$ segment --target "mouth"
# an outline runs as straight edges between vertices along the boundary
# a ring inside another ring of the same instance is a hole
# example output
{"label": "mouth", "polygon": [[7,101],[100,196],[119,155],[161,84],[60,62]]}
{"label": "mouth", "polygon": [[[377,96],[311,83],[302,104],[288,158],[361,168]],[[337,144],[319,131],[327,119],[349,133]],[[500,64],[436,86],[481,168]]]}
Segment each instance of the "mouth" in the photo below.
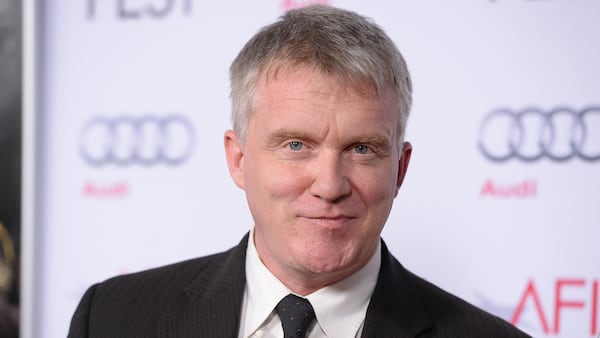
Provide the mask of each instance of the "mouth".
{"label": "mouth", "polygon": [[301,218],[306,220],[309,222],[332,229],[341,228],[346,227],[351,221],[355,219],[355,217],[348,216],[342,215],[337,215],[335,216],[302,216]]}

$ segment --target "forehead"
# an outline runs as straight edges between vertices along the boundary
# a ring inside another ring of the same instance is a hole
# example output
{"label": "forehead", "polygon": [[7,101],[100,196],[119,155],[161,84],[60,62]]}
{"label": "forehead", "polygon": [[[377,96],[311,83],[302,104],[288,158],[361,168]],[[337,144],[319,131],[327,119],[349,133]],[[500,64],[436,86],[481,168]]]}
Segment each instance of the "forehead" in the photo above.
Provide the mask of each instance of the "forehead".
{"label": "forehead", "polygon": [[384,89],[380,93],[376,88],[375,84],[363,78],[328,73],[309,65],[297,65],[284,64],[272,66],[262,71],[257,80],[255,90],[254,111],[258,109],[267,102],[271,103],[281,101],[288,95],[298,95],[302,94],[308,99],[321,99],[327,97],[344,98],[374,105],[384,106],[387,111],[399,112],[395,92],[390,88]]}
{"label": "forehead", "polygon": [[334,88],[361,95],[366,98],[370,98],[378,95],[384,100],[384,95],[380,95],[377,91],[376,86],[373,82],[368,80],[367,77],[348,74],[339,74],[322,70],[317,66],[306,64],[290,63],[280,62],[263,69],[258,78],[257,85],[257,90],[264,90],[274,84],[283,85],[316,84],[321,84],[330,88]]}
{"label": "forehead", "polygon": [[337,77],[306,67],[296,67],[292,68],[281,68],[277,71],[264,74],[257,83],[255,97],[255,109],[250,119],[250,125],[259,129],[253,131],[262,133],[281,128],[288,128],[309,131],[319,134],[325,133],[333,128],[341,132],[340,136],[357,133],[363,131],[369,134],[378,134],[382,136],[391,137],[396,134],[399,117],[397,107],[391,91],[382,96],[377,93],[374,86],[366,82],[349,82],[341,80]]}

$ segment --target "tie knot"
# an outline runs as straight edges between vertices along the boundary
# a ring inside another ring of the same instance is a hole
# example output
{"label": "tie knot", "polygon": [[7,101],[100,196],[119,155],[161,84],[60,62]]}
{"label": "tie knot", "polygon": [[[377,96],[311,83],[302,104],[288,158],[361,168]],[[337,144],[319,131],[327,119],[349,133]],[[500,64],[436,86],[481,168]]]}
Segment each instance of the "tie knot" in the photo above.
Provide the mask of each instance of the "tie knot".
{"label": "tie knot", "polygon": [[315,317],[314,309],[308,300],[292,294],[290,294],[285,297],[277,304],[276,309],[282,323],[285,338],[304,338],[309,327]]}

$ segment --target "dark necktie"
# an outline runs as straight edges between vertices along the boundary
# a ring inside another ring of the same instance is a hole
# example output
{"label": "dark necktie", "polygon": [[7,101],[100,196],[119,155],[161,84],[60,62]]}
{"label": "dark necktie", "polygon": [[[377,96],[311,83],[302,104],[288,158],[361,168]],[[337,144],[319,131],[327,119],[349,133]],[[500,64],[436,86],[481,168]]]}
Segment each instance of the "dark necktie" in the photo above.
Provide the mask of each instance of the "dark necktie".
{"label": "dark necktie", "polygon": [[315,314],[312,306],[308,300],[291,294],[289,294],[280,301],[276,307],[276,310],[281,320],[285,338],[305,338],[308,328],[315,318]]}

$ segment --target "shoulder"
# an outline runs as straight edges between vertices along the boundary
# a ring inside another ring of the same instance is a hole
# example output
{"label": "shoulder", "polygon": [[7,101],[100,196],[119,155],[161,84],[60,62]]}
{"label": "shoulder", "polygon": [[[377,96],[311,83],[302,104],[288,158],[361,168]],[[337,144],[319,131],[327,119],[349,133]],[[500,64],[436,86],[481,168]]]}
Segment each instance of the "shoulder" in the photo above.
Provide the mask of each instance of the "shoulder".
{"label": "shoulder", "polygon": [[245,259],[246,244],[247,236],[239,244],[225,252],[188,260],[165,266],[130,274],[114,277],[94,286],[95,291],[94,298],[106,297],[114,301],[126,299],[129,304],[139,304],[144,306],[150,301],[155,308],[157,305],[165,306],[177,301],[177,295],[185,293],[191,288],[195,291],[202,286],[217,283],[221,280],[236,278],[245,275],[243,270]]}
{"label": "shoulder", "polygon": [[143,336],[145,331],[155,327],[157,320],[167,314],[185,308],[192,302],[197,302],[207,290],[214,290],[214,285],[220,285],[223,281],[244,280],[245,238],[238,246],[221,253],[189,260],[140,272],[114,277],[90,287],[82,298],[72,318],[69,337],[86,337],[88,332],[101,332],[103,336],[125,337],[125,332],[136,332]]}
{"label": "shoulder", "polygon": [[380,323],[385,320],[396,321],[397,325],[396,329],[407,326],[411,328],[411,333],[420,337],[529,337],[506,321],[483,310],[448,292],[405,269],[391,254],[383,243],[382,248],[382,260],[378,283],[372,297],[372,316]]}
{"label": "shoulder", "polygon": [[[205,276],[205,273],[214,265],[225,259],[227,253],[221,253],[213,255],[197,258],[176,263],[135,273],[117,276],[95,285],[95,298],[102,297],[108,297],[113,300],[128,299],[132,301],[143,302],[151,298],[153,302],[160,301],[161,298],[168,297],[178,290],[181,292],[199,276]],[[135,297],[141,293],[146,297]]]}
{"label": "shoulder", "polygon": [[528,337],[528,336],[503,319],[487,312],[444,290],[433,284],[409,272],[408,273],[411,277],[413,284],[416,288],[424,308],[431,318],[434,323],[434,328],[435,336],[444,337],[475,337],[479,336],[494,337]]}

